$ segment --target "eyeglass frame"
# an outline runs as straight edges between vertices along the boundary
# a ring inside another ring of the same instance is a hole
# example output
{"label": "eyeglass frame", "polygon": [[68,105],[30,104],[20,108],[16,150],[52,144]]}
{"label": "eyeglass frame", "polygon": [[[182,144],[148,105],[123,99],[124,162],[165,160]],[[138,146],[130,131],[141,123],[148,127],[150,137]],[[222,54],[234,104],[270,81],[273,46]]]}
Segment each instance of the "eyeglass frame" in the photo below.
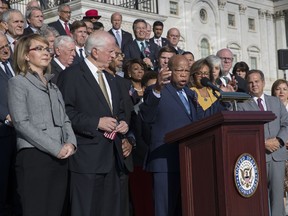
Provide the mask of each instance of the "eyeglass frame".
{"label": "eyeglass frame", "polygon": [[37,51],[41,52],[48,51],[46,52],[51,53],[51,48],[47,47],[39,46],[35,46],[37,47],[31,48],[28,50],[29,52],[32,51]]}
{"label": "eyeglass frame", "polygon": [[220,57],[221,61],[225,61],[229,63],[233,62],[234,58],[232,57],[233,58],[227,57]]}
{"label": "eyeglass frame", "polygon": [[10,48],[11,45],[8,43],[0,47],[0,51],[3,51],[5,47],[6,48]]}
{"label": "eyeglass frame", "polygon": [[197,76],[208,76],[209,78],[210,74],[209,72],[205,73],[207,72],[198,71],[198,72],[193,73]]}

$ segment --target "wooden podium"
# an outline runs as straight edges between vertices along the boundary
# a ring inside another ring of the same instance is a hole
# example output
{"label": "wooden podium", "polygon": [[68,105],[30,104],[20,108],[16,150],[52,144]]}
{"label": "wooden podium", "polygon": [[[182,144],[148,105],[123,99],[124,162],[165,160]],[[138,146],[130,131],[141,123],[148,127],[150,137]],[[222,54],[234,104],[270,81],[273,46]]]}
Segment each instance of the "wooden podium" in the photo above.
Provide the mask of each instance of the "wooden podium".
{"label": "wooden podium", "polygon": [[[264,124],[275,119],[275,115],[271,112],[250,112],[224,111],[174,131],[167,134],[165,138],[168,143],[175,142],[179,144],[181,175],[182,207],[183,216],[249,216],[268,216],[268,204],[266,166],[265,158],[264,135]],[[259,178],[258,185],[256,189],[250,197],[245,197],[241,195],[236,186],[235,175],[235,168],[236,162],[243,153],[249,153],[255,160],[258,168]]]}

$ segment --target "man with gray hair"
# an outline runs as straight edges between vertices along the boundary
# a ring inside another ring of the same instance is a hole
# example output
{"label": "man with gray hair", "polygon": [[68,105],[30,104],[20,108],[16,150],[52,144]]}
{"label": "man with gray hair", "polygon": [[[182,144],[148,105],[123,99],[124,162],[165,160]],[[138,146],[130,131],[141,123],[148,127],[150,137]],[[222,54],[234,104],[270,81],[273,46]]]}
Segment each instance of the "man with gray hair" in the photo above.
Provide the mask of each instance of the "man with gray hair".
{"label": "man with gray hair", "polygon": [[6,32],[6,36],[10,45],[12,53],[13,51],[14,53],[14,48],[17,41],[23,34],[24,26],[24,18],[22,14],[19,10],[15,9],[11,9],[7,11],[5,11],[2,15],[2,22],[4,25],[5,30]]}
{"label": "man with gray hair", "polygon": [[31,7],[33,8],[29,8],[26,12],[26,18],[28,25],[29,26],[24,29],[24,34],[22,35],[27,35],[35,33],[39,34],[42,26],[43,26],[43,23],[44,19],[43,14],[40,8],[36,7]]}
{"label": "man with gray hair", "polygon": [[76,46],[74,41],[71,37],[67,36],[60,36],[56,38],[55,37],[54,46],[54,52],[55,56],[51,61],[51,71],[54,75],[53,79],[52,77],[52,82],[56,84],[57,82],[58,77],[61,71],[62,71],[71,65],[74,59],[75,55],[75,46]]}
{"label": "man with gray hair", "polygon": [[123,171],[124,167],[124,157],[123,152],[128,151],[124,146],[122,150],[121,140],[128,130],[128,125],[125,120],[123,101],[114,76],[105,71],[109,64],[115,57],[115,40],[113,36],[107,32],[103,31],[97,31],[88,36],[85,46],[88,56],[83,61],[68,68],[60,73],[57,84],[63,95],[66,107],[66,112],[70,119],[79,145],[76,153],[69,162],[70,183],[71,216],[87,215],[108,216],[106,215],[122,216],[120,202],[121,196],[119,172]]}

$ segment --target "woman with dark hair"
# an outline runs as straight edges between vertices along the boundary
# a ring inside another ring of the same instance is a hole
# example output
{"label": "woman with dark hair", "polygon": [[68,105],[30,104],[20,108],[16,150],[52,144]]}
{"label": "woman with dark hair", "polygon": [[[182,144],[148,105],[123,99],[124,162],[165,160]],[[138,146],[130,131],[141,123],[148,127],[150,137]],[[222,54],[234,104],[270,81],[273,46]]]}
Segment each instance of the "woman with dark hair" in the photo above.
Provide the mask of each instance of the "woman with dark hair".
{"label": "woman with dark hair", "polygon": [[131,80],[131,85],[130,94],[132,97],[134,105],[135,104],[136,104],[142,99],[144,92],[145,89],[141,82],[142,79],[146,70],[146,65],[142,60],[138,59],[131,59],[133,60],[129,60],[125,65],[123,69],[124,71],[124,77],[130,80]]}
{"label": "woman with dark hair", "polygon": [[191,89],[195,91],[197,95],[198,102],[203,109],[204,111],[210,107],[211,107],[214,102],[218,100],[217,99],[214,95],[212,90],[208,87],[202,86],[201,81],[202,78],[205,77],[209,79],[213,84],[214,80],[214,79],[211,66],[210,65],[206,59],[202,59],[195,61],[191,68],[192,81],[192,85]]}
{"label": "woman with dark hair", "polygon": [[[286,108],[287,112],[288,110],[288,81],[287,81],[283,79],[277,79],[273,84],[271,90],[271,95],[279,98]],[[288,161],[286,161],[285,166],[285,170],[284,189],[284,203],[286,206],[286,201],[288,190]],[[288,144],[286,142],[286,149]]]}
{"label": "woman with dark hair", "polygon": [[65,112],[65,105],[61,93],[56,85],[51,82],[52,75],[50,75],[50,62],[49,43],[45,38],[37,34],[22,37],[17,43],[14,55],[15,70],[17,75],[9,80],[8,87],[8,104],[13,124],[17,134],[17,146],[16,169],[18,188],[22,205],[24,216],[32,216],[47,215],[60,216],[63,208],[67,185],[68,163],[67,158],[71,156],[75,151],[76,147],[76,139],[72,129],[70,121]]}
{"label": "woman with dark hair", "polygon": [[237,75],[243,78],[244,80],[246,77],[247,72],[248,74],[249,68],[249,67],[245,62],[241,61],[242,62],[237,62],[234,66],[232,71],[233,75]]}

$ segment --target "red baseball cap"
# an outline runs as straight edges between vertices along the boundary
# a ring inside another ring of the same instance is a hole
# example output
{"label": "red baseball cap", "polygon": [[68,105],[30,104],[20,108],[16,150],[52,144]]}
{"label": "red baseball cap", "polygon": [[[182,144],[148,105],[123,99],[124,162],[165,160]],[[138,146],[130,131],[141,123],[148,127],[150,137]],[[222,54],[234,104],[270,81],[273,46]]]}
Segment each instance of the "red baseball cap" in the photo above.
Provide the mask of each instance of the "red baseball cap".
{"label": "red baseball cap", "polygon": [[98,15],[98,10],[94,9],[89,9],[91,10],[87,10],[85,13],[85,16],[83,17],[84,19],[86,18],[90,19],[89,18],[91,19],[92,18],[100,19],[102,17]]}

